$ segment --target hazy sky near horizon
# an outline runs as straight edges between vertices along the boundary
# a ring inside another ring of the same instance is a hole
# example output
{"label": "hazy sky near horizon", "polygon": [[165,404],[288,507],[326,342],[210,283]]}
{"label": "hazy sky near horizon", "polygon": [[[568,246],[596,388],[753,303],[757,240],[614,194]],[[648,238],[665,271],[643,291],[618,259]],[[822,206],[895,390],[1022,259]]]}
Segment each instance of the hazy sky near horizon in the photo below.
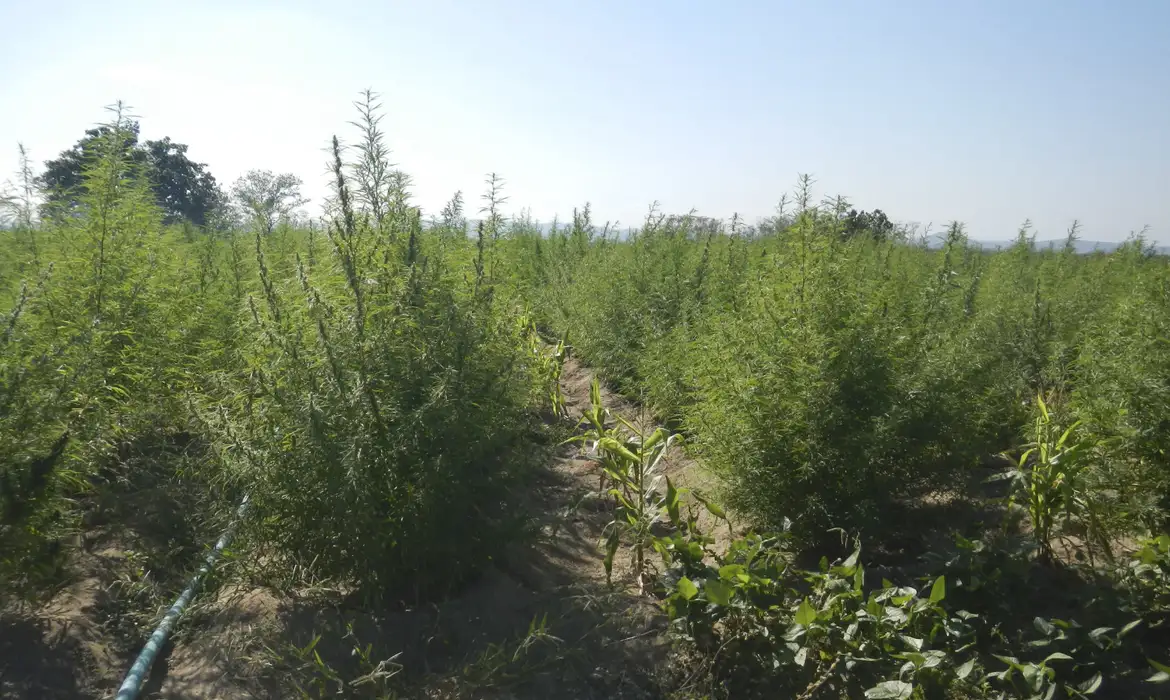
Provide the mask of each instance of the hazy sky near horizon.
{"label": "hazy sky near horizon", "polygon": [[103,106],[123,99],[141,119],[143,138],[173,137],[226,185],[251,167],[296,173],[316,200],[326,191],[325,147],[332,134],[352,138],[353,99],[367,86],[382,94],[393,159],[414,177],[417,204],[433,213],[459,188],[475,209],[487,171],[505,177],[510,210],[526,209],[543,221],[590,200],[597,217],[636,226],[654,199],[667,211],[753,218],[768,215],[801,172],[814,175],[818,195],[846,195],[858,208],[881,208],[897,221],[965,222],[974,239],[1010,240],[1023,219],[1031,218],[1041,238],[1059,238],[1074,218],[1082,220],[1084,239],[1119,240],[1148,224],[1152,239],[1170,244],[1170,0],[1057,1],[711,2],[502,0],[498,2],[336,0],[332,2],[121,2],[0,0],[0,136],[0,182],[16,168],[16,142],[24,142],[38,162],[54,157],[105,116]]}

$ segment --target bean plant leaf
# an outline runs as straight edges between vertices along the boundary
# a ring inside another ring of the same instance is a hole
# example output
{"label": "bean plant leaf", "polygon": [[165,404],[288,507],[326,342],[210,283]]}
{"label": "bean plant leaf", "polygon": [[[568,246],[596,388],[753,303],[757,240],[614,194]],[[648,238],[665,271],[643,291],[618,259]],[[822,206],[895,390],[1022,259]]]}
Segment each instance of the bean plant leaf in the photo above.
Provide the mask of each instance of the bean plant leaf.
{"label": "bean plant leaf", "polygon": [[935,581],[931,589],[929,601],[932,605],[937,604],[945,599],[946,595],[946,585],[945,576],[939,576]]}
{"label": "bean plant leaf", "polygon": [[817,612],[810,604],[807,599],[802,601],[795,614],[794,621],[798,624],[807,627],[817,620]]}
{"label": "bean plant leaf", "polygon": [[808,647],[801,647],[797,652],[794,657],[794,661],[797,665],[803,667],[807,661]]}
{"label": "bean plant leaf", "polygon": [[728,564],[719,568],[719,575],[721,579],[730,581],[736,578],[745,571],[745,567],[740,564]]}
{"label": "bean plant leaf", "polygon": [[726,520],[727,517],[725,512],[722,507],[696,491],[691,494],[703,504],[708,511],[714,516],[722,520]]}
{"label": "bean plant leaf", "polygon": [[1033,621],[1033,626],[1042,634],[1049,636],[1055,633],[1056,629],[1052,623],[1041,617],[1035,617]]}
{"label": "bean plant leaf", "polygon": [[1043,667],[1033,664],[1028,664],[1023,667],[1021,672],[1025,682],[1030,690],[1034,693],[1038,693],[1041,689],[1044,679]]}
{"label": "bean plant leaf", "polygon": [[955,672],[957,677],[961,680],[966,679],[973,671],[975,664],[975,659],[973,658],[967,661],[956,668]]}
{"label": "bean plant leaf", "polygon": [[698,594],[698,588],[688,577],[681,577],[677,584],[677,590],[684,599],[690,600]]}
{"label": "bean plant leaf", "polygon": [[1164,683],[1170,680],[1170,666],[1147,658],[1148,663],[1157,671],[1145,682],[1156,683]]}
{"label": "bean plant leaf", "polygon": [[874,700],[905,700],[911,697],[915,687],[910,683],[898,680],[889,680],[881,683],[865,691],[865,697]]}
{"label": "bean plant leaf", "polygon": [[723,606],[729,605],[734,590],[727,584],[719,580],[709,579],[704,584],[704,588],[708,601]]}
{"label": "bean plant leaf", "polygon": [[1103,678],[1101,673],[1097,672],[1093,677],[1077,686],[1077,689],[1083,694],[1092,694],[1101,687]]}
{"label": "bean plant leaf", "polygon": [[1134,629],[1138,626],[1142,624],[1143,621],[1141,619],[1137,619],[1125,625],[1118,633],[1118,638],[1123,637]]}

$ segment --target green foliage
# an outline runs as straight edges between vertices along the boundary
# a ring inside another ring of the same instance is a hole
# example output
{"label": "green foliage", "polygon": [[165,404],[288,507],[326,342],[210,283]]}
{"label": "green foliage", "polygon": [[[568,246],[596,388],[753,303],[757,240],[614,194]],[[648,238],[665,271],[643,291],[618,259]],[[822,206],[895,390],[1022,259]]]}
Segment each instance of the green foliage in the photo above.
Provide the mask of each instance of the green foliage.
{"label": "green foliage", "polygon": [[422,598],[445,594],[500,547],[500,529],[521,518],[503,507],[524,463],[512,451],[527,423],[530,379],[522,348],[521,326],[503,303],[495,303],[464,281],[462,273],[425,254],[435,243],[420,229],[417,211],[389,212],[380,228],[352,208],[340,153],[335,141],[335,170],[339,214],[326,231],[332,249],[310,268],[299,250],[280,261],[280,242],[258,232],[253,236],[260,289],[246,301],[252,318],[251,337],[242,344],[239,363],[220,375],[225,399],[204,407],[206,419],[220,439],[222,453],[236,465],[238,482],[251,490],[260,517],[251,522],[256,542],[291,558],[278,566],[297,564],[321,576],[362,584],[370,595],[411,591]]}
{"label": "green foliage", "polygon": [[1082,490],[1104,506],[1092,516],[1092,527],[1115,534],[1159,526],[1170,487],[1166,333],[1169,265],[1136,242],[1111,255],[1078,256],[1072,249],[1037,251],[1026,224],[1012,248],[992,254],[969,245],[960,224],[951,225],[937,250],[910,245],[873,214],[854,213],[839,199],[814,207],[807,177],[796,192],[797,209],[753,228],[734,219],[729,226],[696,216],[670,217],[652,210],[641,228],[622,241],[599,235],[587,218],[543,236],[523,233],[510,241],[510,276],[553,332],[572,330],[576,352],[624,394],[646,401],[659,416],[678,422],[692,449],[722,479],[730,505],[772,529],[791,519],[793,536],[810,546],[826,541],[831,527],[884,539],[897,524],[884,515],[953,492],[973,467],[1021,442],[1031,422],[1030,400],[1039,393],[1058,398],[1086,445],[1108,442],[1109,448],[1084,475]]}
{"label": "green foliage", "polygon": [[[0,527],[0,594],[35,587],[38,565],[60,552],[60,540],[77,526],[74,499],[95,485],[120,476],[116,466],[139,445],[185,434],[190,427],[183,394],[221,361],[231,326],[214,272],[220,250],[208,243],[197,258],[195,247],[165,228],[144,170],[123,147],[134,131],[123,115],[119,114],[93,139],[72,215],[33,227],[39,241],[17,267],[25,277],[7,314],[0,345],[0,502],[4,502],[4,522]],[[196,522],[206,514],[191,513]]]}
{"label": "green foliage", "polygon": [[207,170],[205,164],[193,162],[185,155],[189,146],[172,141],[170,137],[138,143],[139,123],[128,121],[123,128],[107,125],[87,130],[85,136],[56,159],[47,161],[39,182],[49,193],[48,201],[52,205],[70,208],[77,205],[88,167],[100,154],[113,137],[118,139],[117,146],[129,160],[142,167],[167,224],[183,220],[199,226],[207,224],[214,209],[221,204],[221,195],[214,177]]}
{"label": "green foliage", "polygon": [[396,678],[403,667],[395,661],[400,654],[380,659],[372,643],[363,644],[348,623],[345,638],[351,645],[349,668],[338,669],[322,656],[318,648],[323,636],[315,635],[306,645],[289,644],[284,651],[268,650],[268,655],[285,670],[284,679],[302,700],[313,700],[341,696],[352,698],[369,698],[373,700],[394,700],[399,697]]}
{"label": "green foliage", "polygon": [[1125,566],[1120,569],[1119,575],[1131,597],[1129,604],[1131,611],[1151,621],[1151,627],[1160,627],[1170,623],[1170,535],[1162,534],[1157,537],[1145,540],[1132,556]]}
{"label": "green foliage", "polygon": [[[673,425],[657,429],[607,414],[596,383],[582,425],[613,515],[603,534],[605,569],[627,545],[639,583],[659,596],[676,629],[726,688],[806,698],[831,690],[846,697],[1081,697],[1136,678],[1164,681],[1170,544],[1162,532],[1170,507],[1170,265],[1137,238],[1110,255],[1078,256],[1073,248],[1036,250],[1027,225],[1009,249],[992,253],[970,245],[956,222],[935,249],[910,243],[880,210],[856,212],[840,197],[816,206],[804,177],[789,208],[755,226],[650,211],[642,227],[624,234],[595,223],[588,203],[545,233],[528,215],[506,216],[502,177],[490,174],[472,238],[461,192],[426,227],[410,196],[411,178],[391,164],[375,93],[360,99],[354,163],[333,140],[333,191],[324,225],[295,226],[290,214],[303,200],[295,177],[253,170],[234,190],[255,226],[235,231],[212,178],[170,139],[138,145],[138,125],[120,112],[47,167],[48,202],[38,221],[36,188],[26,156],[17,192],[4,195],[0,271],[0,596],[48,589],[65,538],[81,529],[87,499],[170,468],[200,506],[183,519],[214,523],[247,491],[256,507],[242,538],[267,572],[329,580],[372,597],[434,598],[448,593],[493,558],[525,515],[514,508],[538,409],[568,416],[561,378],[569,343],[613,385]],[[810,569],[796,564],[845,533],[883,555],[895,550],[907,513],[966,498],[977,466],[1021,443],[1008,502],[1027,513],[1026,547],[1009,546],[1015,533],[958,536],[953,550],[935,547],[914,574],[867,575],[856,544],[849,556]],[[663,454],[681,436],[721,481],[727,502],[757,529],[737,536],[718,502],[678,487],[661,473]],[[1025,612],[1036,595],[1066,585],[1095,586],[1076,603],[1077,620]],[[354,690],[307,646],[297,649],[298,663],[319,675],[309,694]],[[358,644],[357,652],[375,695],[390,695],[393,670]],[[497,647],[468,672],[479,685],[525,655]],[[1142,537],[1130,562],[1117,567],[1111,556],[1123,536]],[[729,529],[724,545],[699,526],[702,511]],[[535,622],[529,639],[551,640]],[[146,452],[159,463],[138,470]]]}
{"label": "green foliage", "polygon": [[[529,436],[539,400],[563,412],[563,396],[554,390],[565,349],[533,353],[533,338],[520,319],[521,304],[486,273],[472,276],[473,243],[423,226],[402,177],[388,177],[381,222],[370,201],[351,202],[346,167],[335,149],[336,206],[329,227],[296,228],[272,218],[251,233],[168,226],[135,145],[136,125],[119,112],[80,149],[84,177],[73,191],[69,211],[1,234],[19,243],[1,263],[3,312],[0,344],[0,594],[45,590],[65,540],[82,528],[82,514],[114,486],[132,491],[160,472],[198,492],[198,508],[175,516],[202,529],[225,519],[245,491],[256,507],[241,532],[269,573],[332,579],[372,597],[398,594],[418,599],[444,595],[492,558],[527,515],[513,510],[515,487],[533,456]],[[159,463],[138,472],[131,464],[148,451]],[[185,445],[187,454],[175,459],[170,445]],[[35,232],[36,248],[22,243]]]}
{"label": "green foliage", "polygon": [[554,418],[564,418],[568,416],[566,401],[561,381],[564,363],[568,356],[569,349],[563,337],[554,345],[547,346],[530,317],[527,313],[520,317],[521,332],[524,336],[528,352],[533,363],[533,370],[536,380],[538,392],[547,402]]}
{"label": "green foliage", "polygon": [[[1164,488],[1156,475],[1133,467],[1156,464],[1148,439],[1105,427],[1129,416],[1125,406],[1111,416],[1087,399],[1078,362],[1085,332],[1110,314],[1087,301],[1116,280],[1101,280],[1095,259],[1032,252],[1026,241],[995,257],[970,251],[956,225],[941,252],[929,255],[912,247],[832,236],[833,220],[807,210],[777,239],[759,241],[762,259],[777,258],[746,281],[746,299],[690,311],[718,334],[695,332],[682,320],[656,338],[679,337],[687,350],[664,362],[687,373],[671,378],[646,370],[654,343],[625,342],[661,332],[632,313],[627,325],[591,325],[594,311],[588,304],[573,317],[572,289],[559,312],[580,323],[581,352],[595,352],[624,385],[642,393],[667,379],[683,387],[682,426],[694,432],[704,458],[727,479],[732,499],[765,533],[736,536],[721,547],[698,523],[697,504],[724,522],[723,508],[666,480],[666,494],[643,490],[642,509],[619,499],[604,555],[608,569],[622,535],[662,556],[661,574],[652,587],[681,637],[697,652],[696,671],[732,697],[766,692],[808,698],[829,686],[837,695],[873,698],[1083,698],[1106,686],[1124,695],[1149,676],[1145,657],[1161,682],[1164,651],[1166,537],[1145,542],[1128,565],[1113,569],[1114,527],[1138,529],[1144,502],[1118,481],[1139,474],[1144,488]],[[945,489],[995,446],[1025,431],[1027,391],[1036,398],[1029,442],[1011,472],[1010,505],[1024,505],[1032,548],[956,537],[956,551],[929,551],[915,582],[874,581],[860,564],[860,547],[837,564],[822,558],[818,571],[799,568],[797,553],[818,549],[817,528],[845,527],[882,537],[885,508]],[[620,484],[623,472],[641,464],[638,433],[624,443],[594,389],[583,438],[595,442],[607,478]],[[615,246],[588,251],[615,268],[605,279],[579,281],[600,308],[613,288],[637,288],[621,267],[639,258],[637,238],[620,254]],[[1080,605],[1073,619],[1035,615],[1038,599],[1062,588]],[[1061,564],[1052,545],[1059,540],[1090,559],[1086,569]],[[1101,420],[1097,429],[1064,415],[1077,410]],[[693,241],[690,250],[700,270],[709,246]],[[1146,258],[1139,262],[1161,274],[1165,261]],[[1143,425],[1159,439],[1162,426],[1151,417]],[[1064,289],[1067,297],[1047,298],[1047,287]]]}
{"label": "green foliage", "polygon": [[[988,594],[987,582],[997,582],[1001,572],[981,543],[962,542],[970,556],[942,564],[943,572],[925,575],[923,588],[867,579],[858,545],[846,559],[831,564],[823,557],[817,571],[798,568],[786,546],[793,541],[789,532],[736,537],[719,550],[714,539],[700,528],[695,506],[699,502],[719,521],[727,520],[724,511],[706,498],[675,487],[667,479],[665,495],[651,494],[640,511],[616,487],[608,491],[618,499],[619,533],[642,539],[662,557],[662,574],[652,582],[677,636],[706,656],[710,681],[732,695],[782,692],[784,696],[810,698],[827,685],[839,696],[876,698],[993,697],[1041,698],[1090,696],[1106,682],[1106,675],[1133,676],[1122,660],[1136,651],[1133,640],[1142,618],[1118,627],[1098,626],[1086,635],[1075,621],[1035,617],[1026,629],[1011,629],[959,606],[973,595]],[[636,439],[622,445],[605,426],[606,412],[595,383],[591,408],[585,412],[583,439],[595,442],[607,477],[620,484],[638,464]],[[1166,552],[1161,539],[1149,543],[1122,574],[1136,582],[1120,584],[1137,593],[1145,581],[1157,580]],[[648,526],[640,529],[633,519],[619,517],[636,513]],[[607,571],[612,564],[614,546],[605,549]],[[952,586],[959,594],[958,604],[950,604]]]}

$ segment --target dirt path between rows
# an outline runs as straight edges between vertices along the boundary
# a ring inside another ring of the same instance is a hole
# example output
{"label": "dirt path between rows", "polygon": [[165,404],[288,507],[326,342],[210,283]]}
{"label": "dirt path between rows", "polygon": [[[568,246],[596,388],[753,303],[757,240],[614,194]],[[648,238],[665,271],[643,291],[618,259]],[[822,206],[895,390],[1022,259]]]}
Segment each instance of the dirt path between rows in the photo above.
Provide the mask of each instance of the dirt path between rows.
{"label": "dirt path between rows", "polygon": [[[280,597],[268,590],[222,590],[205,625],[169,656],[167,674],[154,698],[271,698],[275,688],[265,685],[260,639],[304,646],[317,634],[324,634],[321,645],[341,643],[328,654],[339,660],[349,652],[354,640],[344,640],[348,623],[361,644],[374,644],[375,655],[402,654],[395,659],[416,682],[407,682],[421,697],[566,698],[649,698],[662,696],[662,669],[669,653],[665,618],[652,600],[636,594],[629,556],[619,553],[612,587],[607,585],[598,543],[608,516],[608,503],[594,496],[598,481],[596,468],[576,445],[561,445],[522,503],[539,530],[533,542],[517,543],[508,556],[457,597],[432,607],[379,614],[344,609],[313,597]],[[561,384],[574,422],[588,408],[592,373],[573,357],[565,364]],[[666,456],[666,473],[683,483],[700,470],[678,449]],[[611,411],[637,423],[645,419],[633,405],[603,387],[603,401]],[[540,637],[521,653],[517,653],[534,620],[547,620],[547,637]]]}
{"label": "dirt path between rows", "polygon": [[[671,651],[665,634],[667,622],[652,599],[637,594],[627,552],[618,552],[612,587],[607,584],[598,544],[611,505],[596,496],[598,472],[576,444],[553,447],[548,468],[539,471],[521,506],[533,517],[534,538],[514,544],[506,556],[457,596],[440,604],[375,613],[347,601],[343,593],[325,588],[300,590],[293,596],[268,588],[227,584],[201,596],[181,624],[175,640],[156,663],[144,697],[162,699],[215,698],[233,700],[288,697],[291,678],[311,682],[315,678],[335,688],[315,667],[311,651],[300,661],[294,651],[321,637],[313,651],[338,675],[353,679],[385,659],[382,670],[399,674],[385,686],[401,689],[401,697],[448,698],[653,698],[665,696],[663,671]],[[24,619],[25,644],[39,660],[28,668],[0,664],[0,697],[86,698],[111,696],[133,657],[130,647],[111,653],[95,620],[111,571],[97,567]],[[563,369],[562,386],[573,422],[588,408],[592,372],[571,357]],[[665,472],[682,485],[704,482],[699,468],[675,447],[665,458]],[[648,423],[642,411],[603,387],[603,400],[610,411],[636,423]],[[370,664],[360,666],[352,650],[370,645]]]}

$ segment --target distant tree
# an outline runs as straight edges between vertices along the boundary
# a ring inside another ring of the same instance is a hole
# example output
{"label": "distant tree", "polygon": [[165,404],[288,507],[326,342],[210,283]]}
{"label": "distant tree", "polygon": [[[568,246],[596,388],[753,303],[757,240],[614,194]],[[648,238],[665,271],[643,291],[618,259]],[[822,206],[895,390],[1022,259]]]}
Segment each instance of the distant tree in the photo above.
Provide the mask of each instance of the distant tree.
{"label": "distant tree", "polygon": [[221,232],[227,231],[239,227],[242,223],[244,218],[232,195],[218,183],[214,190],[207,216],[206,227],[210,230]]}
{"label": "distant tree", "polygon": [[[207,170],[205,164],[193,162],[185,155],[189,146],[172,141],[169,137],[138,143],[140,125],[132,121],[125,133],[123,146],[130,162],[140,166],[152,183],[152,188],[169,224],[184,219],[200,226],[207,225],[209,215],[216,204],[218,188],[215,179]],[[110,133],[110,127],[103,126],[86,130],[84,137],[54,160],[47,161],[39,182],[48,194],[49,203],[70,207],[76,204],[85,168],[95,155],[95,149],[99,139]]]}
{"label": "distant tree", "polygon": [[300,193],[301,181],[298,177],[288,173],[275,174],[266,170],[251,170],[236,181],[232,188],[232,196],[247,216],[251,217],[266,235],[271,233],[278,221],[291,215],[293,211],[308,201]]}
{"label": "distant tree", "polygon": [[[39,183],[46,190],[48,201],[55,204],[75,205],[83,181],[85,168],[97,155],[98,144],[113,132],[112,127],[104,125],[86,130],[84,137],[68,150],[62,152],[57,159],[46,161],[43,171],[39,178]],[[122,148],[134,163],[145,164],[146,155],[138,146],[138,136],[140,127],[137,122],[130,122],[123,132]]]}
{"label": "distant tree", "polygon": [[880,209],[876,209],[871,212],[859,211],[853,208],[844,216],[842,234],[846,238],[851,238],[864,233],[868,233],[877,239],[882,240],[889,238],[894,235],[896,227]]}
{"label": "distant tree", "polygon": [[215,178],[206,170],[204,164],[195,163],[186,157],[187,145],[173,142],[168,136],[160,140],[144,142],[144,149],[147,157],[148,169],[158,201],[170,219],[183,218],[199,226],[207,225],[210,211],[217,205],[219,192]]}

